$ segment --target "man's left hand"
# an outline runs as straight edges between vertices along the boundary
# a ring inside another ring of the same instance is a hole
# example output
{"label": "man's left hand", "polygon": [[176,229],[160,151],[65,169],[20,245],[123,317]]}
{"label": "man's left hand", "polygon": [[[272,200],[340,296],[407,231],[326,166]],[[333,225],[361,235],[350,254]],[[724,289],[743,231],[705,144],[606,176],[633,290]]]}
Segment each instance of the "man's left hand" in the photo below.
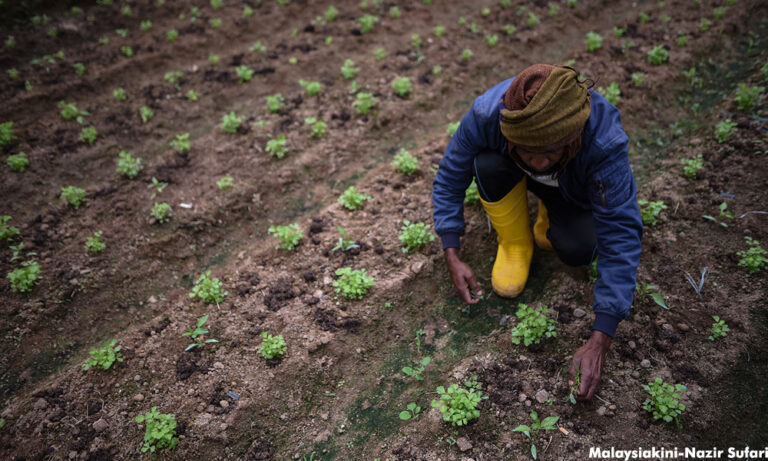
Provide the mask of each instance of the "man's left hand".
{"label": "man's left hand", "polygon": [[573,357],[570,368],[569,386],[573,386],[577,372],[576,365],[580,371],[579,399],[586,400],[590,400],[595,393],[600,380],[602,370],[605,356],[610,346],[612,340],[610,336],[598,330],[593,330],[592,335],[586,344],[577,350]]}

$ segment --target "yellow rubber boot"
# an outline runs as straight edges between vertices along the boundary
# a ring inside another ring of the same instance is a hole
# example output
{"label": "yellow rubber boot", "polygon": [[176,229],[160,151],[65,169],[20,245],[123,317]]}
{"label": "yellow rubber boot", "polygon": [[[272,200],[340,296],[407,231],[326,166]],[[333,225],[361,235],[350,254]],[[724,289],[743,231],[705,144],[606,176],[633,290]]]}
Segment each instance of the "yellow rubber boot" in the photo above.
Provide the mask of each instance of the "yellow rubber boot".
{"label": "yellow rubber boot", "polygon": [[546,234],[549,228],[550,224],[548,217],[548,213],[543,201],[539,200],[538,205],[538,212],[536,221],[534,225],[533,232],[535,241],[538,247],[544,250],[550,251],[554,251],[553,246]]}
{"label": "yellow rubber boot", "polygon": [[499,296],[511,298],[517,297],[523,290],[529,274],[530,264],[533,253],[533,240],[531,232],[528,212],[525,177],[503,198],[496,202],[487,202],[481,199],[482,204],[493,226],[497,233],[498,249],[492,272],[492,285],[494,290]]}

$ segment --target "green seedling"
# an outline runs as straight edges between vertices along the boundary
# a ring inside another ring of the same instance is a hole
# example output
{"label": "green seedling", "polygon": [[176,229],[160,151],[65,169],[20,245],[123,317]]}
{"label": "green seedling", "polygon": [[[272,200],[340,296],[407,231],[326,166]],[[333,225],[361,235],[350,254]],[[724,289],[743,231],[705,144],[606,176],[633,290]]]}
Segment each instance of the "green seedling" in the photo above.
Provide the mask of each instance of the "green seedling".
{"label": "green seedling", "polygon": [[261,336],[263,341],[262,345],[259,347],[259,351],[265,359],[270,360],[278,356],[283,356],[287,350],[287,346],[282,335],[274,336],[266,332],[262,332]]}
{"label": "green seedling", "polygon": [[328,8],[324,13],[324,17],[327,22],[331,22],[335,21],[338,16],[339,11],[338,10],[335,6],[332,5],[328,7]]}
{"label": "green seedling", "polygon": [[357,19],[360,26],[360,31],[363,35],[370,32],[373,31],[375,23],[379,21],[379,17],[372,15],[365,15]]}
{"label": "green seedling", "polygon": [[433,28],[433,33],[438,37],[442,37],[444,34],[446,29],[445,27],[441,25],[438,25]]}
{"label": "green seedling", "polygon": [[210,6],[215,10],[220,10],[223,6],[223,0],[210,0]]}
{"label": "green seedling", "polygon": [[375,278],[367,275],[365,269],[353,270],[349,267],[344,267],[335,271],[335,274],[340,277],[332,283],[335,288],[335,292],[340,294],[347,299],[361,299],[369,290],[374,284]]}
{"label": "green seedling", "polygon": [[11,217],[7,215],[2,215],[0,218],[0,240],[6,241],[7,240],[12,240],[20,235],[19,229],[13,226],[9,226],[8,223],[11,219]]}
{"label": "green seedling", "polygon": [[77,62],[73,64],[75,71],[75,73],[79,76],[81,76],[85,74],[86,70],[86,66],[81,63]]}
{"label": "green seedling", "polygon": [[146,187],[154,189],[153,193],[152,194],[151,199],[154,199],[157,195],[157,194],[161,193],[168,184],[164,182],[157,180],[157,178],[153,177],[150,184]]}
{"label": "green seedling", "polygon": [[641,12],[639,15],[639,21],[642,25],[643,24],[647,23],[650,19],[650,15],[649,14],[645,12]]}
{"label": "green seedling", "polygon": [[232,134],[236,133],[241,123],[245,116],[237,116],[234,111],[229,112],[231,113],[226,114],[222,117],[221,128],[223,132]]}
{"label": "green seedling", "polygon": [[421,407],[417,406],[416,403],[408,403],[405,411],[400,411],[399,418],[404,421],[417,418],[421,411]]}
{"label": "green seedling", "polygon": [[482,389],[482,385],[477,382],[476,375],[473,375],[470,380],[464,382],[465,388],[457,384],[453,384],[446,389],[442,386],[438,386],[436,390],[439,395],[439,400],[431,400],[431,406],[439,408],[444,421],[450,422],[452,426],[462,426],[467,424],[470,420],[480,417],[480,412],[477,407],[481,401],[489,398],[483,395]]}
{"label": "green seedling", "polygon": [[760,271],[764,266],[768,266],[768,260],[765,256],[768,252],[761,247],[759,241],[755,240],[751,237],[745,235],[745,240],[750,249],[738,251],[737,255],[740,259],[738,263],[738,267],[744,267],[747,271],[747,277]]}
{"label": "green seedling", "polygon": [[711,327],[711,335],[707,338],[711,341],[714,341],[719,338],[727,336],[727,334],[730,330],[727,324],[720,317],[715,315],[716,316],[712,316],[714,322]]}
{"label": "green seedling", "polygon": [[648,74],[641,72],[635,72],[631,74],[631,77],[634,85],[640,87],[638,86],[643,86],[643,85],[645,81],[648,76]]}
{"label": "green seedling", "polygon": [[132,17],[133,15],[131,7],[128,5],[124,5],[121,9],[121,14],[126,17]]}
{"label": "green seedling", "polygon": [[643,386],[643,389],[650,394],[650,398],[647,398],[643,403],[642,408],[652,414],[654,420],[662,419],[666,422],[670,422],[674,420],[677,426],[681,427],[678,417],[686,408],[685,404],[680,403],[679,399],[686,390],[686,386],[679,384],[673,385],[664,382],[662,378],[658,377],[655,380]]}
{"label": "green seedling", "polygon": [[209,23],[213,29],[219,29],[223,25],[223,21],[219,18],[211,18],[210,20],[209,18]]}
{"label": "green seedling", "polygon": [[448,124],[446,127],[446,133],[451,137],[455,134],[458,129],[460,125],[460,121],[456,121],[458,122],[453,122]]}
{"label": "green seedling", "polygon": [[209,317],[208,313],[198,319],[194,328],[192,326],[188,326],[186,332],[181,335],[184,336],[189,336],[194,342],[188,345],[185,349],[186,352],[196,347],[199,348],[203,348],[205,344],[218,343],[219,341],[215,339],[204,339],[204,336],[210,332],[203,327]]}
{"label": "green seedling", "polygon": [[401,14],[399,7],[395,5],[396,6],[391,6],[389,10],[389,17],[392,19],[396,19],[400,18]]}
{"label": "green seedling", "polygon": [[657,286],[649,284],[643,281],[639,282],[636,282],[636,291],[638,299],[638,302],[642,304],[649,296],[656,304],[665,309],[669,309],[663,297],[660,293],[656,292],[659,288]]}
{"label": "green seedling", "polygon": [[658,218],[662,210],[664,210],[668,208],[666,204],[662,201],[658,201],[638,200],[638,204],[640,207],[641,216],[642,220],[645,225],[655,226],[658,222]]}
{"label": "green seedling", "polygon": [[127,100],[127,96],[125,90],[122,88],[118,88],[112,91],[112,93],[114,98],[119,101],[123,101]]}
{"label": "green seedling", "polygon": [[207,304],[218,304],[222,302],[228,294],[228,292],[222,288],[222,283],[217,277],[211,278],[211,270],[208,270],[200,275],[188,296],[192,299],[196,297]]}
{"label": "green seedling", "polygon": [[305,89],[307,96],[313,97],[321,93],[322,89],[322,84],[317,81],[313,81],[299,80],[300,86]]}
{"label": "green seedling", "polygon": [[171,29],[166,32],[166,38],[169,42],[173,43],[177,40],[179,33],[176,29]]}
{"label": "green seedling", "polygon": [[701,154],[698,154],[697,156],[687,159],[681,159],[681,163],[683,166],[683,176],[689,179],[692,179],[696,177],[698,173],[703,167],[703,158]]}
{"label": "green seedling", "polygon": [[[421,337],[425,335],[424,329],[420,329],[416,331],[415,342],[418,354],[421,354]],[[387,307],[391,307],[391,303],[390,306],[384,306]]]}
{"label": "green seedling", "polygon": [[82,127],[79,137],[79,140],[84,143],[93,144],[97,139],[98,133],[95,127],[92,126]]}
{"label": "green seedling", "polygon": [[357,112],[361,115],[368,115],[372,109],[376,106],[377,99],[372,93],[362,92],[357,93],[355,101],[353,102],[353,106]]}
{"label": "green seedling", "polygon": [[188,152],[191,148],[190,137],[189,133],[177,134],[174,139],[169,143],[170,145],[177,153],[182,154]]}
{"label": "green seedling", "polygon": [[663,45],[657,45],[647,52],[648,60],[652,65],[660,65],[668,61],[669,57],[669,53]]}
{"label": "green seedling", "polygon": [[426,367],[431,361],[431,357],[423,357],[417,366],[413,367],[407,366],[402,368],[402,372],[408,376],[420,381],[424,379],[422,374]]}
{"label": "green seedling", "polygon": [[627,29],[616,26],[614,26],[613,29],[614,36],[617,38],[620,38],[624,36],[626,32],[626,30]]}
{"label": "green seedling", "polygon": [[299,228],[298,224],[292,223],[294,224],[287,225],[269,226],[268,233],[278,239],[279,245],[275,248],[279,249],[292,250],[296,248],[303,238],[303,234]]}
{"label": "green seedling", "polygon": [[512,331],[512,342],[519,345],[522,342],[526,348],[531,345],[540,343],[542,339],[557,336],[554,319],[548,318],[549,309],[543,306],[537,308],[531,307],[519,302],[516,316],[519,320],[517,324]]}
{"label": "green seedling", "polygon": [[81,188],[74,186],[62,186],[61,189],[61,199],[65,200],[67,203],[76,209],[81,205],[85,197],[85,190]]}
{"label": "green seedling", "polygon": [[9,121],[0,123],[0,147],[6,146],[12,142],[16,138],[13,133],[13,121]]}
{"label": "green seedling", "polygon": [[394,167],[395,167],[396,171],[408,175],[415,173],[418,169],[418,159],[414,156],[407,150],[405,148],[401,148],[399,152],[395,155],[394,160],[389,164]]}
{"label": "green seedling", "polygon": [[607,88],[601,87],[603,86],[598,87],[597,91],[604,96],[607,101],[614,105],[617,105],[621,98],[621,91],[617,82],[611,82]]}
{"label": "green seedling", "polygon": [[305,124],[311,126],[311,136],[319,138],[325,135],[327,130],[327,123],[322,120],[319,120],[315,117],[306,117],[305,120]]}
{"label": "green seedling", "polygon": [[739,110],[743,110],[750,111],[756,108],[760,103],[761,97],[765,88],[761,86],[748,86],[743,82],[738,84],[735,94],[734,100],[736,103]]}
{"label": "green seedling", "polygon": [[250,18],[253,16],[254,12],[253,8],[247,5],[246,4],[243,8],[242,15],[244,18]]}
{"label": "green seedling", "polygon": [[239,82],[242,83],[250,82],[253,77],[255,71],[247,66],[246,65],[242,65],[235,68],[235,71],[239,79]]}
{"label": "green seedling", "polygon": [[365,201],[370,200],[372,197],[363,193],[358,192],[354,186],[351,186],[345,190],[339,198],[338,201],[340,203],[349,210],[353,211],[363,207]]}
{"label": "green seedling", "polygon": [[138,416],[134,419],[138,424],[145,423],[146,425],[143,445],[141,449],[143,453],[149,451],[153,453],[159,449],[166,449],[173,450],[177,445],[179,440],[176,434],[177,423],[174,414],[163,414],[158,412],[155,405],[150,412]]}
{"label": "green seedling", "polygon": [[15,80],[19,78],[20,74],[18,70],[14,68],[11,68],[6,71],[10,79]]}
{"label": "green seedling", "polygon": [[353,79],[356,77],[360,69],[356,67],[354,61],[350,59],[345,59],[344,63],[340,69],[343,78],[348,80]]}
{"label": "green seedling", "polygon": [[75,104],[76,103],[68,103],[63,100],[59,102],[57,107],[60,109],[60,113],[63,118],[68,121],[74,119],[81,124],[85,121],[83,117],[91,115],[88,112],[83,110],[79,110]]}
{"label": "green seedling", "polygon": [[574,405],[577,403],[576,396],[580,395],[581,370],[578,364],[574,360],[573,364],[576,370],[576,374],[574,375],[574,379],[573,384],[570,388],[568,399],[569,402]]}
{"label": "green seedling", "polygon": [[461,59],[464,61],[469,61],[473,55],[473,53],[470,48],[469,50],[467,47],[467,49],[463,49],[461,52]]}
{"label": "green seedling", "polygon": [[187,100],[194,102],[198,101],[199,97],[199,95],[195,90],[189,89],[191,90],[188,90],[185,96],[186,96]]}
{"label": "green seedling", "polygon": [[559,419],[559,416],[553,416],[547,417],[543,420],[540,420],[537,412],[532,410],[529,416],[534,421],[530,426],[526,425],[520,425],[512,430],[514,431],[521,432],[527,436],[531,444],[531,454],[534,460],[537,459],[537,449],[535,444],[538,433],[541,431],[555,430],[556,426],[555,425]]}
{"label": "green seedling", "polygon": [[151,211],[151,217],[158,223],[162,224],[168,222],[172,217],[172,209],[170,205],[165,202],[160,203],[154,203],[153,209]]}
{"label": "green seedling", "polygon": [[422,247],[434,241],[435,237],[429,230],[429,225],[423,222],[413,223],[404,219],[399,238],[403,245],[402,253],[406,253]]}
{"label": "green seedling", "polygon": [[690,38],[688,35],[681,33],[677,37],[676,41],[676,45],[679,47],[686,47]]}
{"label": "green seedling", "polygon": [[149,122],[154,116],[154,111],[153,111],[147,106],[142,106],[139,110],[142,123],[145,124]]}
{"label": "green seedling", "polygon": [[340,235],[339,240],[336,246],[331,250],[335,252],[339,250],[346,252],[354,248],[359,248],[359,245],[353,240],[349,238],[345,229],[341,226],[337,226],[338,231]]}
{"label": "green seedling", "polygon": [[249,47],[249,51],[252,52],[265,52],[267,48],[266,47],[261,41],[257,41]]}
{"label": "green seedling", "polygon": [[540,20],[538,16],[532,12],[528,12],[528,17],[526,21],[526,25],[531,28],[533,28],[539,24],[540,24]]}
{"label": "green seedling", "polygon": [[268,153],[272,156],[280,159],[284,158],[285,154],[287,153],[287,149],[286,145],[287,141],[285,135],[279,135],[277,138],[269,140],[266,145],[265,150]]}
{"label": "green seedling", "polygon": [[720,144],[726,142],[736,131],[737,122],[732,122],[730,118],[720,122],[715,126],[715,137]]}
{"label": "green seedling", "polygon": [[108,370],[117,362],[123,362],[124,358],[121,352],[121,346],[116,346],[117,342],[116,338],[108,341],[102,346],[103,347],[91,349],[89,353],[91,355],[82,366],[84,370],[88,370],[92,367],[99,367],[104,370]]}
{"label": "green seedling", "polygon": [[374,50],[374,55],[377,60],[381,60],[387,57],[388,53],[386,49],[379,47]]}
{"label": "green seedling", "polygon": [[474,177],[469,187],[468,187],[465,192],[464,204],[473,204],[479,202],[480,199],[478,191],[476,182],[475,183]]}
{"label": "green seedling", "polygon": [[279,93],[273,95],[264,97],[267,103],[267,110],[271,113],[277,113],[281,111],[284,107],[285,98]]}
{"label": "green seedling", "polygon": [[498,45],[499,41],[499,36],[496,34],[486,34],[485,36],[485,40],[488,47],[492,48]]}
{"label": "green seedling", "polygon": [[217,66],[219,63],[220,59],[219,55],[215,54],[210,54],[208,57],[209,64],[212,66]]}
{"label": "green seedling", "polygon": [[586,48],[588,52],[594,52],[602,47],[602,40],[603,40],[601,35],[591,31],[586,34],[585,44],[586,42]]}
{"label": "green seedling", "polygon": [[7,164],[13,171],[18,172],[24,172],[29,165],[29,161],[25,152],[20,152],[17,154],[13,154],[8,156],[7,160]]}
{"label": "green seedling", "polygon": [[13,292],[27,292],[32,289],[40,278],[41,266],[35,260],[28,260],[22,263],[22,267],[13,270],[7,274]]}
{"label": "green seedling", "polygon": [[183,77],[183,73],[180,71],[169,71],[164,74],[164,77],[165,81],[172,85],[173,85],[177,88],[178,88],[180,79]]}
{"label": "green seedling", "polygon": [[421,36],[418,34],[412,34],[411,37],[411,44],[412,48],[417,49],[421,47],[423,43]]}
{"label": "green seedling", "polygon": [[140,30],[143,32],[147,32],[151,29],[152,25],[152,21],[150,20],[144,20],[140,22]]}
{"label": "green seedling", "polygon": [[560,8],[557,4],[553,3],[549,3],[548,6],[548,15],[551,19],[557,16],[559,12]]}
{"label": "green seedling", "polygon": [[230,176],[225,176],[215,182],[220,192],[226,192],[230,190],[234,187],[234,179]]}
{"label": "green seedling", "polygon": [[134,55],[134,51],[132,47],[128,45],[124,45],[120,47],[120,49],[121,53],[126,57],[131,57]]}
{"label": "green seedling", "polygon": [[98,254],[102,252],[106,248],[106,244],[101,241],[100,238],[103,234],[103,231],[100,230],[93,233],[95,234],[86,238],[85,249],[87,253],[94,254]]}

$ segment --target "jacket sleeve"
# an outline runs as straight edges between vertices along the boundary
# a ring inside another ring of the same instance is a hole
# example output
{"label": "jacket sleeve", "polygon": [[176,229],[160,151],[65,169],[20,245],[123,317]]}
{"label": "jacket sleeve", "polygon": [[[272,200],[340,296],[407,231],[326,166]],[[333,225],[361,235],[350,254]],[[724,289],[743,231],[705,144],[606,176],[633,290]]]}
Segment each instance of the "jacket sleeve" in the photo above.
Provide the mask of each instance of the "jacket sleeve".
{"label": "jacket sleeve", "polygon": [[442,239],[443,248],[459,248],[459,236],[464,232],[463,202],[466,190],[471,183],[473,176],[473,162],[480,149],[488,147],[487,130],[491,129],[488,117],[483,115],[479,97],[473,105],[472,109],[462,118],[458,129],[451,139],[441,160],[433,184],[433,216],[435,227],[435,231]]}
{"label": "jacket sleeve", "polygon": [[598,278],[595,285],[593,307],[595,314],[593,329],[601,331],[613,337],[620,321],[628,317],[635,291],[636,275],[640,257],[643,227],[637,200],[637,189],[634,177],[629,164],[627,148],[628,142],[626,135],[622,134],[613,140],[609,149],[618,159],[605,165],[593,174],[589,184],[589,193],[593,214],[597,239],[598,259],[597,266]]}

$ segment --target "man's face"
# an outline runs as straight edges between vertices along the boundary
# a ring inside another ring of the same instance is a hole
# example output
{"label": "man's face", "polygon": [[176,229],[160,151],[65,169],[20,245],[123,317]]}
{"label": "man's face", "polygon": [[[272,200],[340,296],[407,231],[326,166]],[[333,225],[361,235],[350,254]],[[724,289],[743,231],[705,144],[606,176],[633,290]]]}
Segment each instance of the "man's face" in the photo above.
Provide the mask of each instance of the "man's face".
{"label": "man's face", "polygon": [[544,172],[558,164],[566,153],[568,147],[550,148],[548,145],[540,148],[535,148],[516,146],[515,151],[526,167],[535,172]]}

